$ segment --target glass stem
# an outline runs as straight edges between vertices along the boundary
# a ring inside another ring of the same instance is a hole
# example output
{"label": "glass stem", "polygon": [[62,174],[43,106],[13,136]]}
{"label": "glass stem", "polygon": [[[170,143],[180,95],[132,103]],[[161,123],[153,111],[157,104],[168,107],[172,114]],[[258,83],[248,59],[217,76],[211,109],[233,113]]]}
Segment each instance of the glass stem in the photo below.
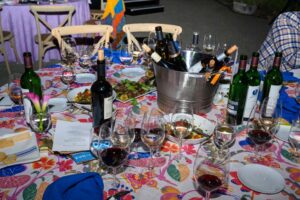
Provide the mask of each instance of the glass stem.
{"label": "glass stem", "polygon": [[113,187],[117,187],[117,182],[116,173],[116,169],[117,168],[113,167]]}
{"label": "glass stem", "polygon": [[134,150],[135,148],[134,153],[135,154],[134,157],[136,159],[138,159],[138,152],[137,147],[138,149],[138,143],[134,143]]}
{"label": "glass stem", "polygon": [[182,147],[182,138],[180,138],[179,143],[179,151],[177,160],[180,160],[182,157],[182,149],[181,151]]}
{"label": "glass stem", "polygon": [[209,200],[210,198],[210,192],[205,192],[205,200]]}
{"label": "glass stem", "polygon": [[150,150],[150,157],[149,166],[149,170],[151,170],[152,172],[153,166],[153,151],[151,147]]}

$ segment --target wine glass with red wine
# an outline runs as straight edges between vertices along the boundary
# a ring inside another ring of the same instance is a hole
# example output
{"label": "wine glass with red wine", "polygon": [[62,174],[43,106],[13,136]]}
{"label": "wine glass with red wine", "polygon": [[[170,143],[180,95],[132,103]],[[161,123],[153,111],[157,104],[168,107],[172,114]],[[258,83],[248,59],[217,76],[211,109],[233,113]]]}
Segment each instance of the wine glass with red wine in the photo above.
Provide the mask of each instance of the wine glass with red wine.
{"label": "wine glass with red wine", "polygon": [[145,132],[144,127],[144,122],[147,116],[147,112],[137,111],[136,111],[131,108],[125,121],[125,125],[129,134],[131,139],[131,143],[133,144],[134,152],[134,159],[138,159],[138,147],[141,142],[141,134]]}
{"label": "wine glass with red wine", "polygon": [[166,121],[165,121],[163,112],[158,109],[155,108],[150,111],[150,113],[145,121],[144,126],[144,130],[146,131],[141,133],[141,139],[145,145],[149,148],[150,152],[150,158],[148,166],[151,173],[152,174],[154,166],[153,159],[153,151],[159,147],[164,142],[165,136],[165,129]]}
{"label": "wine glass with red wine", "polygon": [[194,163],[194,183],[196,190],[200,192],[205,193],[205,199],[208,200],[210,197],[211,192],[218,190],[226,184],[228,180],[229,164],[230,157],[227,150],[223,152],[227,155],[222,154],[214,153],[215,150],[208,145],[204,144],[199,147]]}
{"label": "wine glass with red wine", "polygon": [[10,99],[16,104],[18,105],[22,105],[23,103],[22,95],[22,91],[20,83],[20,81],[22,74],[18,73],[14,73],[9,76],[9,78],[8,91]]}

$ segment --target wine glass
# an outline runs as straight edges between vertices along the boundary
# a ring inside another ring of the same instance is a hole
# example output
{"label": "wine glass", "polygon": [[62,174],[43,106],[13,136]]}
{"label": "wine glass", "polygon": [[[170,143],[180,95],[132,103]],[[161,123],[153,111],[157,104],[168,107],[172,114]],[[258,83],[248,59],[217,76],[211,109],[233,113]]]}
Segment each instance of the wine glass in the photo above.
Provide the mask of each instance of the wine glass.
{"label": "wine glass", "polygon": [[164,118],[164,114],[158,109],[153,108],[150,112],[146,120],[145,119],[144,128],[145,132],[141,132],[141,138],[144,144],[149,148],[150,152],[150,161],[148,165],[149,171],[150,169],[151,174],[154,167],[153,160],[153,151],[162,144],[165,138],[165,128],[166,122]]}
{"label": "wine glass", "polygon": [[78,56],[76,48],[77,44],[75,39],[74,38],[70,36],[65,36],[67,37],[63,37],[63,42],[61,46],[62,46],[61,53],[62,65],[66,67],[73,67],[75,62],[76,62],[79,56]]}
{"label": "wine glass", "polygon": [[94,128],[92,128],[92,139],[90,149],[93,155],[99,159],[98,169],[98,173],[103,174],[105,171],[106,166],[104,166],[101,160],[100,156],[100,152],[103,150],[108,148],[112,146],[112,143],[110,139],[111,132],[110,121],[106,121],[108,122],[103,123],[98,130],[98,132],[94,133]]}
{"label": "wine glass", "polygon": [[281,103],[275,99],[267,97],[263,100],[263,101],[260,108],[259,115],[259,120],[265,131],[274,133],[274,130],[276,130],[278,123],[279,118],[281,115]]}
{"label": "wine glass", "polygon": [[203,49],[208,53],[213,54],[214,51],[216,46],[216,39],[214,35],[210,34],[206,34],[204,35],[203,44]]}
{"label": "wine glass", "polygon": [[204,144],[199,147],[194,163],[194,181],[196,188],[196,190],[200,191],[205,192],[205,198],[206,200],[210,199],[210,193],[217,190],[227,183],[228,179],[229,169],[229,161],[230,157],[228,153],[225,155],[214,154],[210,148]]}
{"label": "wine glass", "polygon": [[290,144],[293,149],[293,151],[292,155],[298,160],[300,159],[300,120],[298,119],[299,120],[294,120],[291,127],[289,134],[289,138],[288,140]]}
{"label": "wine glass", "polygon": [[69,67],[65,69],[64,69],[62,73],[61,78],[62,82],[66,84],[67,86],[67,92],[70,88],[70,85],[75,81],[76,77],[75,73],[73,68]]}
{"label": "wine glass", "polygon": [[[147,37],[143,39],[143,44],[145,44],[150,48],[151,48],[152,51],[156,50],[155,49],[156,44],[155,39]],[[146,62],[146,63],[149,68],[150,66],[151,68],[152,60],[150,56],[149,54],[148,56],[148,53],[144,51],[143,53],[143,57]]]}
{"label": "wine glass", "polygon": [[178,139],[179,151],[178,155],[177,160],[181,160],[182,158],[182,147],[183,139],[191,134],[192,128],[193,130],[194,121],[193,110],[191,107],[183,108],[178,105],[177,105],[172,112],[171,117],[171,125],[172,131],[175,137]]}
{"label": "wine glass", "polygon": [[141,135],[146,131],[142,128],[144,128],[144,122],[147,116],[147,112],[143,112],[141,111],[138,113],[136,112],[131,108],[126,119],[125,124],[127,128],[127,130],[131,138],[131,142],[134,146],[135,152],[134,158],[137,159],[138,159],[138,153],[137,149],[141,140]]}
{"label": "wine glass", "polygon": [[133,59],[132,48],[130,46],[123,44],[125,45],[121,45],[119,58],[122,64],[126,65],[130,65],[133,61]]}
{"label": "wine glass", "polygon": [[93,64],[92,59],[92,55],[93,57],[92,53],[94,49],[95,48],[91,45],[82,45],[80,50],[79,53],[79,63],[80,67],[82,67],[84,69],[89,69]]}
{"label": "wine glass", "polygon": [[52,123],[51,122],[51,114],[49,113],[35,113],[30,116],[30,123],[31,127],[34,132],[43,134],[47,132],[50,128]]}
{"label": "wine glass", "polygon": [[112,63],[113,57],[113,48],[111,43],[106,43],[105,47],[104,48],[104,54],[106,63],[109,65]]}
{"label": "wine glass", "polygon": [[235,127],[236,123],[228,124],[225,120],[219,119],[221,120],[218,120],[217,124],[214,130],[213,140],[215,145],[218,147],[216,148],[222,149],[220,150],[226,149],[233,145],[235,141],[235,136],[236,132]]}
{"label": "wine glass", "polygon": [[107,138],[111,143],[108,148],[101,149],[99,153],[99,158],[100,156],[101,160],[105,166],[112,168],[113,172],[113,180],[112,187],[117,188],[117,185],[118,187],[120,181],[116,178],[117,168],[123,165],[127,160],[129,152],[129,148],[131,140],[124,126],[122,126],[122,123],[117,123],[115,118],[111,123],[111,127],[109,123],[104,124],[100,127],[103,129],[105,125],[106,126],[106,130],[110,130],[110,137]]}
{"label": "wine glass", "polygon": [[22,91],[20,82],[22,74],[18,73],[14,73],[10,75],[9,74],[9,78],[8,91],[10,99],[16,104],[18,105],[22,105],[23,104]]}

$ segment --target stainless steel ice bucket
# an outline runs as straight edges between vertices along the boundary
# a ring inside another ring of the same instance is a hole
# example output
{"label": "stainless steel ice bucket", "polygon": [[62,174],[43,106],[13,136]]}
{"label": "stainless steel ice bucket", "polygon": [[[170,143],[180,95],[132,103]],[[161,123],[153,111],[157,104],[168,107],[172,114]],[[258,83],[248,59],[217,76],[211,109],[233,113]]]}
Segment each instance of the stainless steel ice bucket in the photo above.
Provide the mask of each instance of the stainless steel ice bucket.
{"label": "stainless steel ice bucket", "polygon": [[[158,65],[154,64],[154,68],[156,79],[158,98],[158,104],[159,108],[166,112],[171,112],[176,103],[183,109],[192,106],[195,113],[196,112],[206,112],[210,111],[212,103],[213,98],[215,94],[218,84],[213,86],[208,82],[206,80],[204,74],[194,74],[167,69]],[[185,59],[189,67],[190,65],[189,60],[194,60],[192,59]],[[186,52],[183,52],[183,56],[186,58]],[[198,55],[198,58],[201,59],[201,56]]]}

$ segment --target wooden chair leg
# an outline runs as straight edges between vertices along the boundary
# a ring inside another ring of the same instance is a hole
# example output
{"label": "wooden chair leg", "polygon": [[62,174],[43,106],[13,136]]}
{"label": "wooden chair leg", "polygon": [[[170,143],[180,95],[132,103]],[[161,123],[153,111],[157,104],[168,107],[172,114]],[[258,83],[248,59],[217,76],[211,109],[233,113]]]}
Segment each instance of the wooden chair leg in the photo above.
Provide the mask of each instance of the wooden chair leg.
{"label": "wooden chair leg", "polygon": [[44,47],[39,47],[38,58],[38,67],[40,70],[42,66],[43,54],[43,49],[42,48]]}
{"label": "wooden chair leg", "polygon": [[5,48],[3,52],[4,60],[9,76],[11,73],[10,65],[9,64],[7,55],[5,50]]}
{"label": "wooden chair leg", "polygon": [[18,53],[16,49],[14,38],[13,36],[10,40],[10,43],[11,49],[12,47],[16,58],[17,63],[20,63],[20,59]]}

